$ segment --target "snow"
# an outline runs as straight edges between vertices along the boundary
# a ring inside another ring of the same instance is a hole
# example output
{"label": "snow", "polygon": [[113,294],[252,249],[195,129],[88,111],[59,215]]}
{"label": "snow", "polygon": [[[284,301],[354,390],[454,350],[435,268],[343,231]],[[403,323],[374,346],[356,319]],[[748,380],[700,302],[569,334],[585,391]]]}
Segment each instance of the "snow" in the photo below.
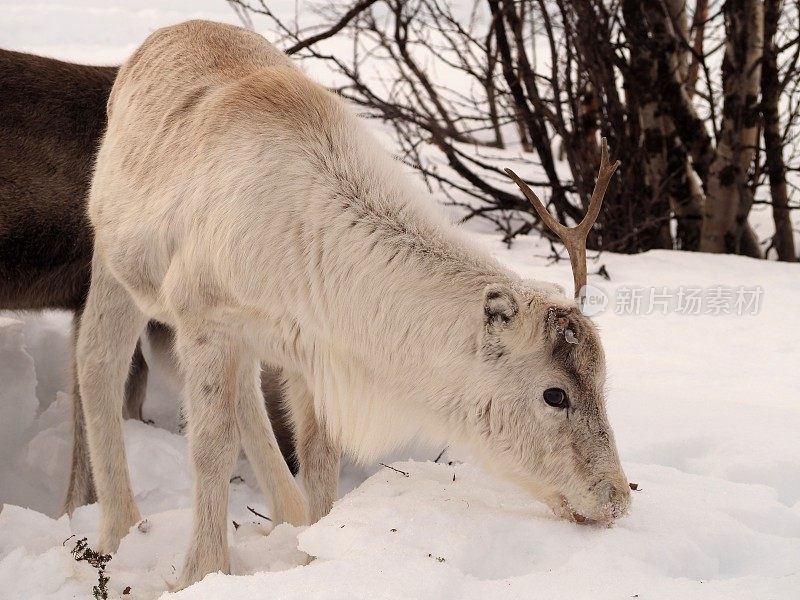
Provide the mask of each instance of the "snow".
{"label": "snow", "polygon": [[[243,460],[236,471],[245,480],[231,484],[229,538],[234,576],[214,574],[175,596],[180,599],[259,598],[267,593],[276,598],[497,598],[521,597],[578,598],[787,598],[800,590],[800,424],[795,343],[800,321],[796,311],[787,310],[800,290],[798,266],[734,257],[659,251],[636,256],[602,254],[589,271],[606,266],[611,282],[592,275],[590,282],[611,297],[608,309],[595,317],[602,333],[609,364],[609,412],[628,479],[639,484],[630,515],[608,529],[557,521],[544,506],[470,462],[447,464],[456,450],[434,465],[437,449],[415,449],[416,460],[390,463],[410,476],[375,465],[371,477],[348,466],[343,475],[342,496],[329,516],[307,529],[282,525],[274,529],[246,509],[269,513]],[[56,330],[52,316],[30,317],[24,324],[6,317],[0,323],[3,410],[0,437],[5,449],[0,500],[8,503],[0,514],[0,598],[68,598],[88,593],[97,578],[85,563],[76,563],[69,551],[80,537],[96,542],[98,507],[81,507],[70,521],[56,518],[69,457],[68,398],[63,393],[34,419],[32,408],[46,406],[47,399],[36,400],[36,375],[51,379],[58,366],[48,348],[68,343],[67,319]],[[111,596],[131,586],[130,598],[158,598],[176,579],[191,528],[191,477],[184,440],[165,417],[166,428],[127,421],[125,433],[133,484],[147,526],[133,529],[109,564]],[[621,315],[614,312],[618,292],[630,288],[700,286],[708,290],[720,285],[762,287],[761,306],[756,315]],[[544,247],[532,239],[521,240],[508,251],[495,236],[475,235],[494,255],[525,275],[571,285],[567,263],[547,264]],[[145,416],[176,411],[177,399],[157,380],[145,407]],[[38,341],[45,330],[52,341],[25,349],[23,333]]]}
{"label": "snow", "polygon": [[[732,257],[657,251],[635,256],[604,254],[589,264],[590,273],[605,265],[610,281],[593,274],[589,280],[609,301],[597,317],[607,356],[609,413],[628,480],[638,483],[630,515],[608,529],[556,521],[546,507],[470,462],[462,448],[449,451],[438,465],[430,462],[442,448],[415,448],[383,460],[408,476],[376,464],[366,471],[347,464],[340,482],[340,498],[330,515],[311,527],[272,526],[248,510],[270,514],[244,459],[231,486],[229,539],[234,576],[213,574],[173,597],[181,599],[344,598],[784,598],[797,597],[800,585],[800,386],[796,370],[800,266]],[[70,519],[58,516],[70,461],[70,316],[63,313],[0,315],[0,600],[87,598],[98,579],[95,570],[69,553],[79,538],[97,542],[98,506],[83,507]],[[184,438],[178,433],[179,386],[166,367],[153,360],[144,416],[155,423],[125,422],[125,438],[134,490],[145,522],[131,530],[108,565],[110,597],[142,599],[166,597],[182,563],[191,527],[191,476]],[[2,46],[98,64],[119,63],[152,28],[195,16],[236,22],[225,2],[183,0],[154,8],[145,1],[74,1],[0,4],[0,42]],[[496,257],[526,276],[557,282],[572,291],[568,262],[549,263],[549,248],[534,239],[520,239],[509,251],[495,235],[474,234]],[[716,290],[729,290],[734,299],[738,289],[759,290],[759,309],[742,314],[706,314]],[[697,287],[705,299],[700,315],[677,313],[679,293]],[[620,314],[623,301],[641,295],[640,315]],[[651,289],[662,295],[665,287],[670,306],[649,310]]]}
{"label": "snow", "polygon": [[[797,569],[798,545],[750,514],[757,503],[768,520],[798,519],[763,489],[715,480],[707,491],[697,478],[662,466],[629,464],[642,487],[634,514],[613,529],[579,527],[551,518],[543,506],[532,504],[526,494],[487,478],[484,472],[467,464],[454,466],[409,462],[394,465],[409,472],[408,479],[391,471],[379,472],[341,502],[328,517],[299,535],[300,547],[318,559],[302,569],[237,578],[214,575],[176,596],[182,599],[218,598],[224,593],[239,598],[257,598],[265,589],[281,598],[505,598],[537,596],[549,598],[574,597],[609,598],[633,597],[668,598],[698,596],[746,597],[756,590],[766,595],[800,581],[796,575],[781,583],[771,580]],[[723,501],[714,507],[705,499],[706,493]]]}
{"label": "snow", "polygon": [[23,340],[23,324],[7,317],[0,317],[0,328],[5,334],[0,340],[0,363],[5,373],[19,376],[8,379],[0,392],[0,422],[15,423],[14,427],[5,432],[0,441],[0,452],[6,453],[19,443],[19,439],[33,423],[37,406],[37,402],[34,396],[35,385],[33,360],[21,347]]}

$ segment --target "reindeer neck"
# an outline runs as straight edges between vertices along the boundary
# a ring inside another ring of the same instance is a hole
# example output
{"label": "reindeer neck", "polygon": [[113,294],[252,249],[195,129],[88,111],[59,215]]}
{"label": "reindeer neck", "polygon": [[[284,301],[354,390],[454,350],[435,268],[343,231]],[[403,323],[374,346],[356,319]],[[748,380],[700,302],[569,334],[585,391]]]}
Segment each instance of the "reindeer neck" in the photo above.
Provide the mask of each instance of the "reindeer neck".
{"label": "reindeer neck", "polygon": [[349,289],[339,292],[347,297],[352,310],[346,312],[349,331],[358,333],[358,344],[372,356],[387,358],[399,365],[424,364],[433,369],[447,368],[473,355],[483,313],[483,290],[488,284],[502,282],[513,286],[519,280],[445,219],[438,211],[434,199],[415,186],[395,161],[365,161],[369,168],[380,169],[381,176],[377,177],[369,171],[334,177],[337,191],[331,199],[344,214],[349,229],[339,242],[347,241],[351,255],[343,258],[350,276]]}

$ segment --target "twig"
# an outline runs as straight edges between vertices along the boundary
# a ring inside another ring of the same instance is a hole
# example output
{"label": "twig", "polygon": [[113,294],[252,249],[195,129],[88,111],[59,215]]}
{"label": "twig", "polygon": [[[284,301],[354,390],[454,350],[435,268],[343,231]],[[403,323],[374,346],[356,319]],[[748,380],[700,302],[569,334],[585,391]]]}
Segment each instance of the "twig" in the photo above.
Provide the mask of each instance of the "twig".
{"label": "twig", "polygon": [[355,17],[364,11],[378,0],[362,0],[355,5],[341,17],[339,21],[329,28],[322,32],[300,41],[286,50],[287,54],[291,55],[318,42],[331,37],[335,35],[351,22]]}
{"label": "twig", "polygon": [[448,448],[449,447],[445,447],[439,454],[434,461],[434,463],[438,463],[439,461],[447,450]]}
{"label": "twig", "polygon": [[98,580],[98,584],[92,588],[94,598],[97,600],[108,600],[108,589],[107,585],[110,579],[106,572],[108,564],[112,557],[107,554],[102,554],[94,550],[88,545],[87,538],[82,538],[77,541],[75,547],[70,551],[76,562],[86,561],[92,567],[97,570]]}
{"label": "twig", "polygon": [[251,512],[253,514],[265,520],[272,522],[271,518],[260,513],[251,507],[250,506],[246,506],[247,510]]}
{"label": "twig", "polygon": [[378,463],[382,466],[389,469],[397,472],[401,474],[406,477],[410,477],[409,473],[383,463]]}

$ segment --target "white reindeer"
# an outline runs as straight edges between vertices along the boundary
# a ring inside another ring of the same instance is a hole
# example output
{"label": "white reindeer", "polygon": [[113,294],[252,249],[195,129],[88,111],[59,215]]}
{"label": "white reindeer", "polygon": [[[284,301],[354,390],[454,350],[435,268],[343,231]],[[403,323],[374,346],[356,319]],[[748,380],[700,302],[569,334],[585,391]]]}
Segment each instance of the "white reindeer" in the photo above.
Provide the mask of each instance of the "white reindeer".
{"label": "white reindeer", "polygon": [[[594,325],[554,285],[523,280],[474,246],[433,208],[434,203],[376,141],[345,103],[305,76],[288,58],[257,34],[233,26],[195,21],[155,31],[122,67],[108,103],[109,124],[97,161],[88,208],[96,236],[91,288],[80,330],[78,359],[92,461],[102,513],[100,551],[113,551],[139,515],[131,489],[123,447],[121,407],[125,377],[135,343],[149,317],[173,325],[187,384],[190,450],[196,476],[193,538],[178,585],[187,586],[212,571],[229,571],[226,531],[227,484],[241,443],[273,505],[275,520],[303,524],[326,515],[335,498],[341,450],[365,462],[413,437],[468,444],[490,469],[522,485],[564,517],[609,522],[627,511],[630,495],[604,407],[605,359]],[[279,366],[287,376],[286,397],[296,428],[298,458],[308,506],[278,451],[258,388],[259,360]],[[612,172],[605,152],[593,206],[597,208]],[[584,245],[590,221],[581,225]]]}

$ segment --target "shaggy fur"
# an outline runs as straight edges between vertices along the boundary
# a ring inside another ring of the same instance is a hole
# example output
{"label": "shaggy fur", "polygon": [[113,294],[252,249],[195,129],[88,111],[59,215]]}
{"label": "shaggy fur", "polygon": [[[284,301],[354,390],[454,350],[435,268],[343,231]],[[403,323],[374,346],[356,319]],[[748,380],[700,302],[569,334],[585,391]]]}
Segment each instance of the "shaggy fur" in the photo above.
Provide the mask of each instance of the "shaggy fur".
{"label": "shaggy fur", "polygon": [[[78,65],[18,52],[0,50],[0,229],[0,310],[64,309],[74,312],[76,323],[80,318],[89,288],[93,235],[86,212],[86,203],[94,157],[106,124],[106,105],[118,68]],[[85,436],[77,374],[73,379],[73,449],[69,485],[63,509],[70,514],[76,507],[96,501]],[[128,417],[141,419],[149,368],[137,343],[128,375],[124,413]],[[169,330],[154,323],[148,329],[149,341],[158,355],[169,360],[174,340]],[[280,396],[279,373],[269,369],[262,379],[263,396],[277,415]],[[295,471],[290,425],[286,419],[275,418],[274,423],[281,448]]]}
{"label": "shaggy fur", "polygon": [[[335,494],[340,450],[365,462],[413,437],[468,444],[490,468],[512,479],[561,512],[607,522],[626,511],[630,495],[604,408],[605,361],[595,327],[551,284],[524,281],[471,244],[435,210],[434,203],[378,144],[345,103],[306,77],[285,56],[255,33],[231,26],[195,21],[156,31],[122,68],[109,100],[109,126],[100,150],[88,208],[96,238],[92,284],[79,338],[79,369],[92,455],[102,509],[101,550],[111,551],[139,516],[129,486],[119,418],[125,367],[146,319],[164,320],[176,328],[190,411],[190,443],[196,479],[194,532],[179,586],[189,585],[210,571],[229,569],[225,535],[227,482],[240,439],[273,501],[277,519],[301,524],[327,513]],[[280,366],[287,375],[287,398],[297,425],[297,450],[310,511],[276,452],[269,423],[253,401],[252,364],[259,359]],[[551,408],[541,398],[550,386],[566,389],[571,403],[568,409]],[[566,328],[576,334],[577,345],[564,341]]]}

